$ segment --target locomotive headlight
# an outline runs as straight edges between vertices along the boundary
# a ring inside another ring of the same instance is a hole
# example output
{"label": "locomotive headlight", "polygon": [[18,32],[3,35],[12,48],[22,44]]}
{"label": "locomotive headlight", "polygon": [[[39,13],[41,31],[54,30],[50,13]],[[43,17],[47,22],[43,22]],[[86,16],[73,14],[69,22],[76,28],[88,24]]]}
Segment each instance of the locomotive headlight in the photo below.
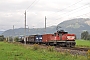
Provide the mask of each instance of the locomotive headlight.
{"label": "locomotive headlight", "polygon": [[42,39],[42,37],[39,37],[39,39]]}
{"label": "locomotive headlight", "polygon": [[38,39],[38,37],[35,38]]}

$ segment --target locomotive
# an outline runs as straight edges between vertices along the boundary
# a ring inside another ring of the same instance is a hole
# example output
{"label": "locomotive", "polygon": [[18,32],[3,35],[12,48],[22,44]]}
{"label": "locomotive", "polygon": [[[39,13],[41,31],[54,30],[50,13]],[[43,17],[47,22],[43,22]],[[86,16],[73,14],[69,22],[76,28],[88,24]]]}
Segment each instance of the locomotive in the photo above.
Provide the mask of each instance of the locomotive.
{"label": "locomotive", "polygon": [[[36,43],[40,44],[53,45],[63,46],[70,47],[74,47],[76,43],[75,41],[76,37],[76,35],[74,34],[67,34],[69,33],[64,31],[64,30],[61,30],[57,31],[57,32],[53,34],[49,34],[37,35],[31,35],[26,37],[26,43]],[[24,43],[24,40],[23,41]]]}

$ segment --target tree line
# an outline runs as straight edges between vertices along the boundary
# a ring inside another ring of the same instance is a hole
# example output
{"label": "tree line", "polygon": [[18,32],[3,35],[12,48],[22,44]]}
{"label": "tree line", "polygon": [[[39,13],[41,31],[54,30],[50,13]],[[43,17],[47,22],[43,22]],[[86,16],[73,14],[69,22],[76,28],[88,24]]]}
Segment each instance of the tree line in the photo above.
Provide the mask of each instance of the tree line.
{"label": "tree line", "polygon": [[88,31],[85,31],[81,33],[81,39],[88,40],[90,40],[90,35]]}

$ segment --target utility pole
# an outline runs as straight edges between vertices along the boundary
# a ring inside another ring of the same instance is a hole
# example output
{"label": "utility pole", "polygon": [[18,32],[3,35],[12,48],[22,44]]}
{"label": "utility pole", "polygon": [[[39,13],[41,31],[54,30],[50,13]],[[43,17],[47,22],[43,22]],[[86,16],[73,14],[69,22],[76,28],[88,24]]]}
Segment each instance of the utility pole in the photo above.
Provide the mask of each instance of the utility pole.
{"label": "utility pole", "polygon": [[25,31],[24,42],[26,46],[26,9],[25,11]]}
{"label": "utility pole", "polygon": [[13,26],[13,43],[14,41],[14,24]]}
{"label": "utility pole", "polygon": [[30,32],[29,27],[28,25],[25,26],[28,26],[28,34],[27,34],[29,37],[29,30]]}
{"label": "utility pole", "polygon": [[45,34],[46,32],[46,15],[45,17]]}

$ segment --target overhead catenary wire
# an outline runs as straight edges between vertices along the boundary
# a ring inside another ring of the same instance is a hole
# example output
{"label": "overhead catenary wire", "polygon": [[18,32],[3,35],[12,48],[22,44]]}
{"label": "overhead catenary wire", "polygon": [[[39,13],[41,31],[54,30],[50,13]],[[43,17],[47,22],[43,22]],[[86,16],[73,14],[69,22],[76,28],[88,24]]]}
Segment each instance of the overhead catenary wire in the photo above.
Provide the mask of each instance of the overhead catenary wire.
{"label": "overhead catenary wire", "polygon": [[90,12],[86,13],[75,17],[71,17],[74,18],[82,16],[89,14],[90,14]]}
{"label": "overhead catenary wire", "polygon": [[[73,9],[67,12],[69,12],[69,13],[76,10],[81,8],[84,7],[86,7],[84,6],[89,4],[84,4],[86,5],[83,5],[74,9]],[[66,12],[62,14],[68,14]]]}
{"label": "overhead catenary wire", "polygon": [[28,7],[26,10],[30,8],[36,1],[37,0],[34,0]]}
{"label": "overhead catenary wire", "polygon": [[[76,11],[74,13],[66,15],[64,16],[54,20],[63,19],[64,17],[67,16],[67,17],[75,13]],[[85,13],[86,14],[80,15],[75,17],[83,16],[83,15],[86,15],[89,14],[90,12],[89,13]],[[89,6],[86,7],[86,6],[83,9],[80,9],[80,10],[83,10],[90,7]],[[74,17],[71,17],[71,18],[74,18]],[[79,13],[80,11],[78,11]],[[88,4],[87,4],[88,5]]]}
{"label": "overhead catenary wire", "polygon": [[[87,13],[76,16],[69,18],[69,20],[72,19],[77,18],[82,16],[86,16],[90,14],[90,12]],[[89,17],[88,16],[88,18],[89,18]],[[57,23],[56,22],[56,24],[57,24]]]}
{"label": "overhead catenary wire", "polygon": [[[71,19],[72,19],[83,16],[87,16],[87,14],[90,14],[90,12],[83,14],[77,16],[71,17]],[[70,19],[70,18],[69,18],[69,19]]]}
{"label": "overhead catenary wire", "polygon": [[[54,14],[58,12],[60,12],[64,10],[73,6],[83,1],[84,0],[81,0],[77,2],[68,6],[68,7],[62,9],[58,11],[51,14]],[[47,15],[52,15],[50,14],[49,14]]]}
{"label": "overhead catenary wire", "polygon": [[28,12],[30,10],[41,0],[38,0],[33,3],[33,6],[30,7],[30,9],[28,7]]}
{"label": "overhead catenary wire", "polygon": [[[77,9],[80,9],[81,10],[80,8],[82,8],[83,11],[84,9],[89,8],[89,6],[85,7],[85,5],[87,5],[87,4],[84,5],[69,11],[69,13],[73,12],[73,11],[76,11]],[[69,16],[73,14],[69,14],[54,20],[57,20],[66,16]],[[63,15],[63,14],[67,14],[67,13],[64,13],[62,14]],[[85,8],[82,7],[85,7]],[[78,11],[79,11],[79,10]],[[75,12],[74,12],[75,13]],[[60,15],[59,15],[60,16]]]}

